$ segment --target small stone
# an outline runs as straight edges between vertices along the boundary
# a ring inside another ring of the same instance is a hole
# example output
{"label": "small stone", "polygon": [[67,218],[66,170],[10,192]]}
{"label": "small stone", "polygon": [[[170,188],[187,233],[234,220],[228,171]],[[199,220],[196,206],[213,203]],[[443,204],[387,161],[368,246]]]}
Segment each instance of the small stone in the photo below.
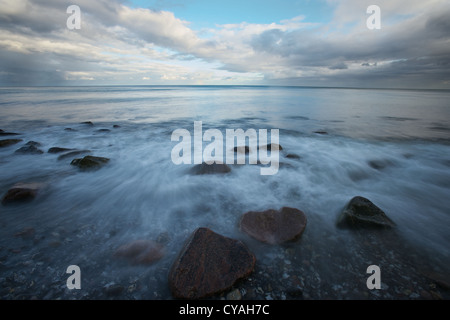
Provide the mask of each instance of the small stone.
{"label": "small stone", "polygon": [[121,126],[116,124],[112,126],[114,127],[112,128],[120,128]]}
{"label": "small stone", "polygon": [[329,133],[325,131],[315,131],[314,133],[322,135],[326,135]]}
{"label": "small stone", "polygon": [[88,126],[93,126],[94,124],[90,121],[86,121],[81,123],[81,124],[90,125]]}
{"label": "small stone", "polygon": [[291,159],[300,159],[302,158],[298,155],[294,154],[290,154],[286,155],[286,158]]}
{"label": "small stone", "polygon": [[149,265],[161,259],[164,255],[164,247],[160,244],[156,242],[149,240],[138,240],[119,247],[114,254],[114,257],[123,258],[129,261],[132,265],[136,265],[140,264]]}
{"label": "small stone", "polygon": [[29,228],[26,228],[21,231],[14,234],[14,237],[20,237],[24,239],[27,239],[32,237],[35,233],[35,229],[31,227],[27,227]]}
{"label": "small stone", "polygon": [[229,300],[241,300],[242,298],[242,297],[241,293],[239,289],[236,289],[232,291],[227,294],[226,299]]}
{"label": "small stone", "polygon": [[3,139],[5,140],[0,140],[0,148],[1,148],[16,144],[24,140],[20,139]]}
{"label": "small stone", "polygon": [[124,288],[123,286],[115,284],[109,284],[104,287],[104,291],[107,296],[117,296],[121,294],[123,292]]}
{"label": "small stone", "polygon": [[97,132],[101,132],[99,133],[108,132],[112,131],[109,129],[99,129],[97,130],[95,131]]}

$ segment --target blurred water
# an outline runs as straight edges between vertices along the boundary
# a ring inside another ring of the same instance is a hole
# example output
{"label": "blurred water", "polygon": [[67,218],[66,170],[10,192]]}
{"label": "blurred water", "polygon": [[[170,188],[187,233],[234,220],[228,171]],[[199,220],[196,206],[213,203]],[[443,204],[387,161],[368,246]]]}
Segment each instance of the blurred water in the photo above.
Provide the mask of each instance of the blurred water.
{"label": "blurred water", "polygon": [[[0,189],[2,196],[15,182],[42,181],[46,186],[34,202],[18,206],[2,206],[0,212],[2,224],[0,246],[8,247],[14,239],[11,235],[30,226],[43,233],[64,229],[70,236],[58,258],[68,265],[84,259],[97,259],[100,253],[106,255],[125,242],[141,238],[155,238],[162,233],[168,233],[175,253],[188,234],[198,227],[207,226],[225,235],[241,239],[245,238],[237,227],[240,216],[246,212],[286,206],[299,208],[321,224],[308,224],[308,230],[326,230],[334,234],[336,217],[344,205],[355,195],[367,197],[380,207],[398,226],[399,231],[416,246],[447,257],[450,244],[450,135],[450,91],[414,91],[298,88],[248,87],[78,87],[74,88],[0,88],[0,129],[19,133],[23,143],[0,149]],[[176,143],[171,141],[171,133],[180,127],[193,133],[193,121],[203,121],[204,130],[215,127],[225,133],[226,129],[280,129],[281,165],[277,176],[261,176],[259,165],[232,166],[231,174],[194,176],[188,173],[190,166],[175,166],[171,160],[171,151]],[[81,172],[69,164],[72,159],[57,161],[58,155],[46,153],[47,149],[54,146],[90,150],[92,155],[111,158],[107,166],[95,172]],[[42,143],[43,155],[18,155],[13,152],[30,139]],[[39,251],[49,246],[40,241],[33,250]],[[83,121],[92,121],[94,126],[85,125]],[[296,158],[286,156],[294,153]]]}

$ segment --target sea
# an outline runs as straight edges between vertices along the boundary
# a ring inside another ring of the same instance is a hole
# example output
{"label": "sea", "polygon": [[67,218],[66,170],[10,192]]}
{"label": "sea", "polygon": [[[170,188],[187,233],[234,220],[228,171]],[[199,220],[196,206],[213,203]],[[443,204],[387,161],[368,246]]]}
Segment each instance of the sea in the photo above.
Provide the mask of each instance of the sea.
{"label": "sea", "polygon": [[[256,269],[253,275],[235,286],[244,299],[413,299],[445,297],[438,287],[430,287],[435,273],[444,282],[449,280],[450,244],[450,91],[337,88],[249,86],[91,86],[83,87],[0,87],[0,130],[18,135],[0,137],[4,139],[22,139],[20,143],[0,148],[0,193],[2,198],[16,183],[39,183],[43,186],[32,202],[0,206],[0,298],[5,299],[173,299],[166,281],[171,265],[188,237],[196,228],[207,227],[222,235],[242,241],[256,256]],[[224,133],[229,129],[279,129],[279,171],[273,175],[260,175],[260,165],[232,165],[229,174],[193,175],[190,171],[195,163],[175,165],[170,155],[177,142],[172,140],[172,133],[179,128],[194,134],[195,121],[202,121],[203,130],[217,129]],[[308,222],[301,239],[290,244],[273,246],[260,243],[239,230],[239,220],[244,212],[283,208],[292,207],[305,212]],[[336,228],[336,220],[345,205],[355,196],[363,196],[383,210],[396,226],[364,240],[364,234]],[[165,253],[162,259],[149,266],[133,265],[114,257],[115,250],[122,245],[140,239],[159,241],[165,245]],[[71,164],[72,158],[58,159],[61,155],[47,152],[53,147],[90,151],[86,154],[111,159],[104,167],[94,171],[83,171]],[[378,264],[381,269],[382,290],[369,290],[366,286],[367,275],[365,267]],[[75,264],[81,269],[81,289],[68,289],[66,268]],[[37,142],[42,154],[22,154],[14,152],[31,140]],[[397,249],[400,243],[409,249]],[[216,298],[226,298],[226,292]]]}

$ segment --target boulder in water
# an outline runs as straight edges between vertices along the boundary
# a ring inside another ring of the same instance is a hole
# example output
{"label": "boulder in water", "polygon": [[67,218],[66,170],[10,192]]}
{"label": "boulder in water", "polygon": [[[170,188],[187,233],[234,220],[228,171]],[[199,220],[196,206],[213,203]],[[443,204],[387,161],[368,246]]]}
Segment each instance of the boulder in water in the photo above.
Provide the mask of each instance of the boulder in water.
{"label": "boulder in water", "polygon": [[40,183],[16,183],[13,187],[9,189],[4,197],[3,196],[2,203],[5,205],[14,203],[18,203],[27,202],[33,200],[36,196],[39,190],[43,185]]}
{"label": "boulder in water", "polygon": [[169,286],[174,297],[178,299],[201,299],[224,291],[232,287],[237,280],[247,277],[253,271],[256,260],[255,257],[242,242],[218,234],[207,228],[198,228],[190,237],[172,266],[169,275]]}
{"label": "boulder in water", "polygon": [[83,158],[79,159],[75,159],[71,162],[71,166],[72,165],[79,167],[80,169],[87,170],[99,169],[100,168],[104,165],[109,162],[110,159],[108,158],[92,156],[86,156]]}
{"label": "boulder in water", "polygon": [[260,241],[271,244],[280,244],[289,241],[293,241],[297,239],[302,235],[307,223],[307,219],[304,213],[300,210],[294,208],[284,207],[280,210],[274,210],[272,209],[261,212],[257,212],[251,211],[244,214],[240,221],[240,229],[247,234]]}
{"label": "boulder in water", "polygon": [[24,140],[20,139],[3,139],[5,140],[0,140],[0,148],[10,146],[18,143]]}
{"label": "boulder in water", "polygon": [[15,153],[22,154],[42,154],[44,153],[41,149],[37,148],[42,145],[38,142],[33,141],[29,141],[22,147],[16,150]]}
{"label": "boulder in water", "polygon": [[361,196],[357,196],[352,199],[343,210],[338,218],[337,226],[343,228],[347,227],[354,228],[391,228],[395,226],[395,223],[390,219],[387,216],[383,211],[369,200]]}
{"label": "boulder in water", "polygon": [[191,173],[195,175],[214,174],[224,174],[228,173],[232,170],[231,169],[228,165],[224,164],[220,164],[214,163],[210,165],[206,164],[207,163],[203,163],[195,166],[191,169]]}

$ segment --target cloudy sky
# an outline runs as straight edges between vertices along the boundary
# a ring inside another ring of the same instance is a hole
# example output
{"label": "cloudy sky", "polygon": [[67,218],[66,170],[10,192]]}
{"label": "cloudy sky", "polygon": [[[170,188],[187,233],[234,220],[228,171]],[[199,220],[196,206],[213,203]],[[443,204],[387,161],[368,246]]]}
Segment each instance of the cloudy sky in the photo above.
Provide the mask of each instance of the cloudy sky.
{"label": "cloudy sky", "polygon": [[[57,85],[280,85],[414,88],[450,88],[450,0],[277,0],[184,0],[0,0],[0,86]],[[381,29],[370,30],[365,23],[370,16],[365,10],[374,3],[381,8]],[[81,29],[69,30],[66,23],[71,14],[65,11],[72,4],[81,8]]]}

